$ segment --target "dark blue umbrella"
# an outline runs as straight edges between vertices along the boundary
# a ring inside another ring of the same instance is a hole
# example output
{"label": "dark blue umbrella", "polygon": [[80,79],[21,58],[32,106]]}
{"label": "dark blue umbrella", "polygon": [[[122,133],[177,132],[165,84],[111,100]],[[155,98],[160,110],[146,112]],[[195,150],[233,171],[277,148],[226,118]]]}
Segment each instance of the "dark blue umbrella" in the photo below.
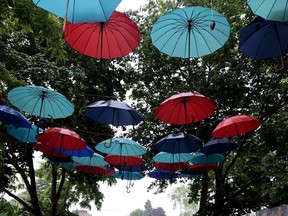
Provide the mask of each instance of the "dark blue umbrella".
{"label": "dark blue umbrella", "polygon": [[202,148],[202,141],[197,137],[193,135],[185,133],[186,132],[180,132],[176,133],[173,133],[166,136],[155,143],[155,148],[160,151],[163,152],[174,153],[189,153],[194,152]]}
{"label": "dark blue umbrella", "polygon": [[266,59],[278,57],[281,57],[281,61],[283,60],[282,57],[287,54],[288,50],[288,22],[283,22],[269,21],[264,19],[260,17],[259,16],[241,30],[240,32],[239,51],[245,54],[251,58],[255,60]]}
{"label": "dark blue umbrella", "polygon": [[136,172],[142,172],[149,169],[148,168],[148,167],[144,165],[134,166],[123,166],[115,165],[115,169],[116,168],[120,171]]}
{"label": "dark blue umbrella", "polygon": [[8,125],[7,128],[7,133],[14,137],[16,139],[20,141],[20,142],[37,143],[36,136],[38,130],[38,133],[40,133],[44,130],[43,129],[36,127],[38,126],[33,125],[32,124],[30,128],[23,127],[19,127],[12,125]]}
{"label": "dark blue umbrella", "polygon": [[174,179],[178,177],[178,174],[176,172],[161,170],[154,170],[148,173],[149,178],[150,177],[153,178],[160,180]]}
{"label": "dark blue umbrella", "polygon": [[4,105],[0,105],[0,121],[4,122],[8,124],[15,125],[13,126],[20,127],[31,128],[31,124],[27,118],[22,114],[16,110],[10,107],[8,107]]}
{"label": "dark blue umbrella", "polygon": [[122,102],[116,101],[111,99],[111,100],[104,101],[104,100],[97,101],[91,104],[86,107],[85,115],[90,118],[97,122],[105,124],[110,124],[116,126],[132,125],[136,125],[143,121],[143,117],[136,111],[131,107],[124,102]]}
{"label": "dark blue umbrella", "polygon": [[219,139],[214,139],[209,141],[205,144],[204,145],[200,151],[200,152],[205,154],[208,155],[216,154],[220,154],[232,151],[240,146],[238,144],[227,138],[221,138]]}
{"label": "dark blue umbrella", "polygon": [[66,155],[80,157],[90,157],[92,156],[94,152],[90,147],[86,146],[85,148],[77,150],[67,150],[55,148],[54,150],[57,152],[62,153],[60,154]]}

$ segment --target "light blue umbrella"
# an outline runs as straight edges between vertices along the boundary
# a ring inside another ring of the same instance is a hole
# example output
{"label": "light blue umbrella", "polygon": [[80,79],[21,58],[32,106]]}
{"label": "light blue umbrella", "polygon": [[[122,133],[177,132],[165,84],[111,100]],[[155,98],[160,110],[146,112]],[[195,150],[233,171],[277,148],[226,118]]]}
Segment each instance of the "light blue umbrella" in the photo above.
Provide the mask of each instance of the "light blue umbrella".
{"label": "light blue umbrella", "polygon": [[210,54],[222,47],[230,36],[230,26],[226,18],[216,11],[211,9],[197,6],[192,6],[194,7],[180,8],[176,9],[161,16],[152,27],[151,36],[153,45],[161,52],[165,53],[172,57],[190,58],[195,57],[199,57]]}
{"label": "light blue umbrella", "polygon": [[104,22],[108,20],[111,15],[117,7],[122,0],[63,0],[33,0],[34,4],[62,18],[63,18],[72,23],[93,22]]}
{"label": "light blue umbrella", "polygon": [[288,21],[288,0],[248,0],[247,2],[253,12],[254,13],[259,16],[267,20],[277,21],[284,22]]}
{"label": "light blue umbrella", "polygon": [[123,156],[133,156],[142,155],[146,153],[147,151],[145,148],[138,143],[130,139],[124,138],[112,138],[112,140],[108,139],[99,143],[95,147],[96,150],[103,153],[108,154]]}
{"label": "light blue umbrella", "polygon": [[153,160],[157,162],[170,163],[174,163],[185,162],[190,161],[193,157],[193,155],[189,153],[179,153],[175,154],[164,152],[160,152],[154,156],[153,159]]}
{"label": "light blue umbrella", "polygon": [[226,159],[225,158],[223,155],[219,154],[205,155],[205,154],[198,152],[200,153],[198,153],[192,156],[194,157],[190,160],[192,162],[190,163],[197,164],[213,164],[222,162]]}
{"label": "light blue umbrella", "polygon": [[102,155],[95,153],[94,152],[93,156],[89,157],[78,157],[74,156],[73,155],[72,160],[75,162],[82,165],[93,166],[105,166],[109,164],[105,161],[104,162],[104,157]]}
{"label": "light blue umbrella", "polygon": [[128,180],[139,180],[143,178],[145,176],[139,172],[132,172],[124,171],[118,172],[118,171],[113,174],[113,175],[115,178]]}
{"label": "light blue umbrella", "polygon": [[76,168],[77,164],[73,162],[61,163],[56,163],[52,161],[49,162],[53,165],[59,166],[66,169],[67,170],[74,171],[78,170]]}
{"label": "light blue umbrella", "polygon": [[21,142],[35,143],[39,142],[36,139],[37,129],[39,133],[43,132],[43,129],[36,127],[38,126],[32,125],[31,124],[31,128],[19,127],[17,127],[13,125],[8,125],[7,128],[7,133],[14,137],[16,139],[20,141]]}
{"label": "light blue umbrella", "polygon": [[17,87],[8,92],[8,100],[15,106],[22,111],[23,111],[35,116],[39,116],[41,118],[49,118],[53,119],[64,118],[71,115],[74,111],[74,106],[66,97],[59,93],[50,89],[39,86],[27,86],[23,87]]}

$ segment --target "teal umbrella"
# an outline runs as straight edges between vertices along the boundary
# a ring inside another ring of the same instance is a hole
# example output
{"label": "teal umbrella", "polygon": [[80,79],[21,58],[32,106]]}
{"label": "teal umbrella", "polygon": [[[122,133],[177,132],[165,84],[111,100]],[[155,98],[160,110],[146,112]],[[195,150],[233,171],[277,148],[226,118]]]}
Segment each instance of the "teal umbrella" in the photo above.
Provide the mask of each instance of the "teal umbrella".
{"label": "teal umbrella", "polygon": [[222,47],[230,36],[230,26],[226,18],[216,11],[211,9],[197,6],[192,6],[194,7],[179,8],[165,14],[158,19],[152,27],[151,36],[153,45],[160,51],[172,57],[190,58],[195,57],[199,57],[210,54]]}
{"label": "teal umbrella", "polygon": [[253,12],[254,13],[259,16],[267,20],[277,21],[284,22],[288,21],[288,0],[248,0],[247,2]]}
{"label": "teal umbrella", "polygon": [[14,137],[16,139],[20,141],[21,142],[35,143],[39,142],[36,139],[37,129],[40,134],[43,130],[43,129],[36,127],[38,126],[32,125],[31,124],[31,128],[21,127],[17,127],[13,125],[8,125],[7,128],[7,133]]}
{"label": "teal umbrella", "polygon": [[105,161],[104,162],[104,157],[102,155],[95,153],[93,155],[89,157],[90,156],[86,157],[78,157],[74,156],[73,155],[72,160],[75,162],[82,165],[93,166],[105,166],[109,164]]}
{"label": "teal umbrella", "polygon": [[145,148],[138,143],[130,139],[124,138],[112,138],[112,141],[111,139],[107,139],[107,140],[101,142],[95,146],[95,149],[100,152],[107,154],[123,156],[133,156],[142,155],[146,153],[147,151]]}
{"label": "teal umbrella", "polygon": [[190,161],[193,157],[193,155],[189,153],[178,153],[174,154],[165,152],[160,152],[154,156],[153,159],[153,160],[157,162],[168,163],[174,163],[185,162]]}
{"label": "teal umbrella", "polygon": [[194,164],[213,164],[222,162],[226,159],[225,158],[223,155],[219,154],[206,155],[202,153],[198,153],[192,156],[194,157],[189,161]]}
{"label": "teal umbrella", "polygon": [[143,174],[139,172],[134,172],[124,171],[118,172],[118,171],[113,174],[113,175],[115,178],[128,180],[139,180],[143,178],[144,176]]}
{"label": "teal umbrella", "polygon": [[22,111],[26,112],[32,115],[37,116],[41,118],[50,118],[54,119],[63,118],[67,117],[73,114],[74,110],[73,104],[64,96],[60,93],[44,87],[40,86],[26,86],[24,87],[17,87],[8,92],[8,100],[15,106]]}

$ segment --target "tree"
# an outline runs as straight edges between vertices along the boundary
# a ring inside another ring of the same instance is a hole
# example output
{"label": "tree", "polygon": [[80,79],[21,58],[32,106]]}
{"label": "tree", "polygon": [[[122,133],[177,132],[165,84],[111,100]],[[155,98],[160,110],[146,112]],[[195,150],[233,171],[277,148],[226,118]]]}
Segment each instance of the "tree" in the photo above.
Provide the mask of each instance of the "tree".
{"label": "tree", "polygon": [[150,200],[147,200],[144,205],[144,210],[140,209],[139,208],[132,211],[129,215],[130,216],[166,216],[165,212],[162,207],[153,208]]}

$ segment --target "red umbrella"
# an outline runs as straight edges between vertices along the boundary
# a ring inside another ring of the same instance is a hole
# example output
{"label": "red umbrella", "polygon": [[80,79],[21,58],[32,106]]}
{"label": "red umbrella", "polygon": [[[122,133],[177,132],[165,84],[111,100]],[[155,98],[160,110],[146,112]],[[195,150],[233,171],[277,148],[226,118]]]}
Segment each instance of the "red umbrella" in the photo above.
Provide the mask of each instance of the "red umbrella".
{"label": "red umbrella", "polygon": [[155,114],[157,118],[164,122],[172,124],[188,124],[192,123],[197,122],[206,118],[211,115],[214,111],[216,106],[214,102],[210,99],[201,94],[194,92],[184,92],[173,95],[160,104],[160,106],[156,109]]}
{"label": "red umbrella", "polygon": [[92,166],[82,165],[78,165],[77,164],[76,169],[79,171],[91,174],[100,174],[104,175],[108,173],[108,171],[105,167],[101,166],[96,166],[98,167]]}
{"label": "red umbrella", "polygon": [[188,167],[188,164],[184,162],[174,163],[170,163],[156,162],[154,165],[155,168],[161,170],[173,171],[184,170]]}
{"label": "red umbrella", "polygon": [[258,119],[251,116],[245,115],[237,115],[228,118],[219,123],[212,133],[213,138],[223,138],[235,136],[238,136],[245,133],[252,131],[256,129],[261,125],[261,121]]}
{"label": "red umbrella", "polygon": [[71,130],[64,128],[53,127],[45,130],[44,133],[36,135],[36,139],[40,142],[48,145],[54,148],[62,149],[67,150],[77,150],[86,148],[86,142],[75,132]]}
{"label": "red umbrella", "polygon": [[65,155],[58,152],[52,147],[51,146],[44,143],[36,143],[34,146],[34,148],[38,151],[40,151],[46,155],[53,156],[51,157],[65,158],[69,158],[70,156]]}
{"label": "red umbrella", "polygon": [[79,52],[84,55],[90,56],[94,58],[107,59],[122,57],[133,51],[138,45],[140,41],[140,32],[136,23],[134,22],[128,17],[123,13],[115,11],[111,16],[107,22],[92,22],[73,24],[67,22],[64,34],[64,37],[66,41],[71,47]]}
{"label": "red umbrella", "polygon": [[199,173],[200,172],[208,172],[210,170],[215,170],[219,168],[219,166],[215,164],[194,164],[190,166],[187,171],[191,172],[195,172]]}
{"label": "red umbrella", "polygon": [[144,164],[144,160],[139,156],[128,156],[110,155],[106,155],[104,158],[105,161],[111,164],[122,166],[137,166],[142,165]]}

